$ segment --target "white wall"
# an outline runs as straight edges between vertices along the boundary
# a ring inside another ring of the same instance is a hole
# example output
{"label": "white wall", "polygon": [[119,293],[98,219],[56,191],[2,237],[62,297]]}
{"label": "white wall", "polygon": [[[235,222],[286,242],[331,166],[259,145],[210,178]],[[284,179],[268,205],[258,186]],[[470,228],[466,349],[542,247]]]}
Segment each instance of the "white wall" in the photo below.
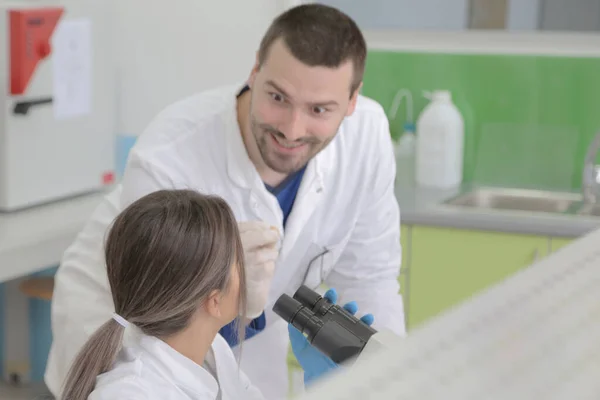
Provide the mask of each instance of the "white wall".
{"label": "white wall", "polygon": [[292,3],[280,0],[235,0],[219,1],[197,0],[178,0],[171,2],[160,0],[113,0],[117,42],[115,46],[119,71],[118,122],[118,133],[139,135],[154,115],[168,104],[201,90],[219,85],[240,82],[247,78],[254,61],[260,38],[274,17]]}
{"label": "white wall", "polygon": [[508,6],[507,25],[507,29],[512,31],[519,30],[530,31],[539,29],[540,25],[540,11],[542,0],[509,0]]}
{"label": "white wall", "polygon": [[449,30],[462,30],[466,28],[468,20],[469,0],[321,0],[317,2],[339,8],[353,18],[362,29],[387,29],[400,28],[404,29]]}

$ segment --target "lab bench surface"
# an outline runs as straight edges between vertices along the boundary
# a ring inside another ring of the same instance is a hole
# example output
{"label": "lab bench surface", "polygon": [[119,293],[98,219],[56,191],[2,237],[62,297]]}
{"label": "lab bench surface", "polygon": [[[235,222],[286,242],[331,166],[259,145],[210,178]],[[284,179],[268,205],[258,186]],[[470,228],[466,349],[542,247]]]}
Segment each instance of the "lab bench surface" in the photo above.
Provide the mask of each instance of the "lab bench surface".
{"label": "lab bench surface", "polygon": [[461,193],[466,193],[466,187],[448,190],[421,188],[410,188],[397,186],[395,191],[400,207],[402,225],[423,225],[470,230],[487,231],[568,238],[577,238],[600,228],[600,218],[594,217],[571,215],[561,215],[549,213],[523,212],[518,211],[480,210],[444,206],[444,202]]}
{"label": "lab bench surface", "polygon": [[34,273],[47,268],[58,265],[64,252],[82,228],[93,211],[100,202],[106,192],[96,192],[22,210],[10,213],[0,213],[0,282],[4,282]]}

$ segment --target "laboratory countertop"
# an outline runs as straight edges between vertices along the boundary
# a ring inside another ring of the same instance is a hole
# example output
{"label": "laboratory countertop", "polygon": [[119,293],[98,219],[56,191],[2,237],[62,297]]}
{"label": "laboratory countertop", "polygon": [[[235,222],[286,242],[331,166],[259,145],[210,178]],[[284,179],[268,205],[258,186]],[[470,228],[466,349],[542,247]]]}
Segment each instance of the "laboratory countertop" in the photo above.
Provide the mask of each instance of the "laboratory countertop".
{"label": "laboratory countertop", "polygon": [[469,190],[468,187],[446,190],[423,188],[396,187],[396,194],[400,207],[402,224],[413,225],[424,225],[463,229],[492,231],[499,232],[571,238],[579,237],[600,228],[600,218],[587,216],[517,211],[485,210],[478,210],[461,207],[449,207],[443,202]]}
{"label": "laboratory countertop", "polygon": [[57,265],[66,249],[72,242],[102,198],[104,191],[71,198],[10,213],[0,213],[0,283],[13,279],[31,274]]}

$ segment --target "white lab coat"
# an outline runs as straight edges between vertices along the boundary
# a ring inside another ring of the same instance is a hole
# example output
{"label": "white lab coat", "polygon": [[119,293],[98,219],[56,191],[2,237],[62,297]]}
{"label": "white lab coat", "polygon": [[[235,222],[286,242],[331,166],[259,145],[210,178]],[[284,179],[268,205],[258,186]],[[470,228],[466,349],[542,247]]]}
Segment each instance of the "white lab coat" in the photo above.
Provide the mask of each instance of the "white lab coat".
{"label": "white lab coat", "polygon": [[96,386],[87,400],[117,400],[121,399],[134,400],[241,400],[263,400],[264,398],[239,367],[233,353],[224,339],[217,334],[202,367],[175,350],[159,339],[136,333],[132,343],[121,349],[111,370],[99,376],[96,380]]}
{"label": "white lab coat", "polygon": [[381,105],[360,95],[354,114],[344,120],[337,135],[327,147],[309,162],[285,230],[282,225],[282,212],[276,198],[268,192],[246,152],[237,123],[235,96],[240,87],[225,87],[187,98],[167,108],[153,120],[131,151],[122,185],[109,195],[65,254],[57,274],[52,309],[53,342],[46,372],[46,383],[54,394],[61,383],[76,352],[94,330],[110,317],[113,310],[101,247],[106,228],[119,210],[147,193],[164,188],[186,188],[219,195],[226,199],[238,220],[262,220],[280,228],[283,238],[266,310],[267,325],[264,331],[245,342],[243,349],[242,368],[267,399],[282,399],[288,390],[286,358],[289,341],[286,323],[271,311],[273,304],[282,293],[293,294],[302,283],[315,289],[323,282],[339,291],[340,302],[355,300],[361,310],[375,315],[374,328],[385,327],[400,335],[405,333],[403,303],[399,291],[398,275],[401,261],[399,208],[394,193],[395,163],[387,119]]}

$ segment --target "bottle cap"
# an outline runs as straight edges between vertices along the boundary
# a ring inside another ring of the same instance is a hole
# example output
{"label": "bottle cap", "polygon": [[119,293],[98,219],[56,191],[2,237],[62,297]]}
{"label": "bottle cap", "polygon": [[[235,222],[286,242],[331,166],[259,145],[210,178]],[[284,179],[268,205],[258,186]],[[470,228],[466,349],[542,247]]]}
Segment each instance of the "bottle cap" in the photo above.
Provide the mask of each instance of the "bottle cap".
{"label": "bottle cap", "polygon": [[433,100],[446,101],[450,101],[452,97],[450,91],[444,90],[437,90],[432,92],[432,98]]}
{"label": "bottle cap", "polygon": [[415,124],[411,122],[408,122],[404,123],[404,131],[408,132],[412,132],[414,133],[416,129],[415,126]]}

